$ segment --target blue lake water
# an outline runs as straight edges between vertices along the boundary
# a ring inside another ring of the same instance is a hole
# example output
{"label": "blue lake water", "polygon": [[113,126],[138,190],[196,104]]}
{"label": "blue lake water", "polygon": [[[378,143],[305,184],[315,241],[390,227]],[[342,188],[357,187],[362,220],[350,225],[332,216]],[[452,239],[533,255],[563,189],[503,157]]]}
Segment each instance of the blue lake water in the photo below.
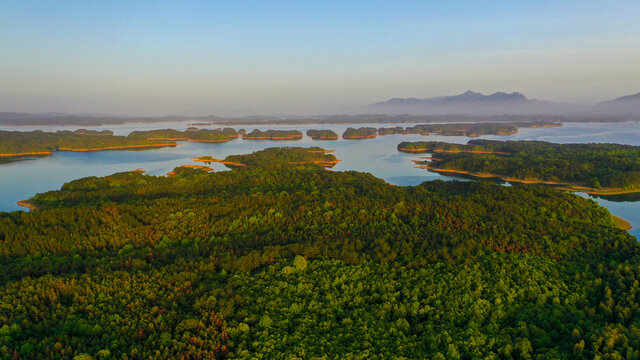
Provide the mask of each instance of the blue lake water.
{"label": "blue lake water", "polygon": [[[152,175],[164,175],[177,166],[198,163],[193,161],[194,157],[209,155],[215,158],[223,158],[228,155],[247,153],[273,146],[318,146],[335,151],[336,156],[342,160],[333,170],[354,170],[368,172],[395,185],[415,185],[428,180],[452,178],[422,169],[416,169],[411,160],[418,159],[420,155],[397,152],[396,146],[403,141],[441,141],[465,143],[471,138],[463,136],[413,135],[386,135],[371,139],[357,140],[314,141],[307,137],[297,141],[262,141],[238,139],[227,143],[206,143],[180,142],[177,147],[134,151],[64,152],[56,152],[51,156],[19,161],[0,165],[0,211],[24,210],[15,202],[27,199],[40,192],[59,189],[65,182],[88,176],[100,176],[142,168]],[[518,133],[508,136],[483,136],[479,138],[502,140],[538,140],[562,143],[614,143],[640,145],[640,123],[567,123],[558,128],[521,129]],[[612,200],[595,197],[595,201],[606,207],[613,213],[631,222],[634,228],[631,233],[640,238],[640,197],[622,197]],[[91,128],[113,130],[115,134],[125,135],[134,130],[167,128],[184,129],[189,126],[187,121],[174,123],[128,124]],[[307,125],[239,126],[250,131],[255,128],[263,129],[296,129],[304,132],[309,129],[331,129],[341,135],[347,127],[371,126],[375,127],[390,126],[377,124],[363,125]],[[75,130],[78,126],[56,127],[39,126],[35,127],[0,127],[0,130],[27,131],[38,129],[49,131],[64,129]],[[215,171],[227,171],[223,165],[213,163]],[[202,128],[213,128],[217,126],[198,126]],[[411,126],[411,124],[397,124],[401,126]]]}

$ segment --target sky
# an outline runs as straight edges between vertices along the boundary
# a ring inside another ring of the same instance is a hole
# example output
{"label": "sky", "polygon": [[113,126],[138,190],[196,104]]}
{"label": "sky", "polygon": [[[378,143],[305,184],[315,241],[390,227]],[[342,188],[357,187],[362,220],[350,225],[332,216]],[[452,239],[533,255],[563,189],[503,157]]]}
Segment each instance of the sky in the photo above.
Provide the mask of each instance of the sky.
{"label": "sky", "polygon": [[226,1],[85,1],[1,0],[0,5],[0,111],[94,113],[145,115],[183,114],[188,115],[313,114],[336,113],[393,97],[427,97],[458,94],[470,89],[484,93],[520,91],[531,98],[588,104],[640,92],[640,0],[491,1],[374,1],[303,1],[234,0]]}

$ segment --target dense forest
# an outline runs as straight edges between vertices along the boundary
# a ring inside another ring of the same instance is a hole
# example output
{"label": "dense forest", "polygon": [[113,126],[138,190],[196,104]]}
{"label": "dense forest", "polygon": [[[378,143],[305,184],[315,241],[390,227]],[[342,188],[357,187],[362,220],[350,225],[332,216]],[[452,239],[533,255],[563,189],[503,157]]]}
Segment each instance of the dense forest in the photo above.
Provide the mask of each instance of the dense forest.
{"label": "dense forest", "polygon": [[313,161],[300,164],[297,159],[328,155],[321,149],[284,149],[270,149],[230,160],[242,161],[245,166],[217,173],[185,168],[170,177],[154,177],[136,171],[67,182],[60,190],[36,195],[30,202],[37,208],[30,212],[0,213],[0,359],[225,359],[318,359],[325,358],[358,359],[422,358],[443,359],[549,359],[640,359],[640,248],[635,238],[615,227],[611,214],[593,201],[539,185],[502,186],[484,182],[430,181],[414,187],[394,187],[364,172],[331,172]]}
{"label": "dense forest", "polygon": [[378,129],[371,127],[366,127],[354,128],[348,127],[343,134],[343,139],[362,139],[373,138],[377,137]]}
{"label": "dense forest", "polygon": [[300,139],[304,136],[300,131],[296,130],[268,130],[262,131],[255,128],[252,132],[244,134],[242,138],[246,140],[296,140]]}
{"label": "dense forest", "polygon": [[311,129],[306,132],[307,136],[308,136],[314,140],[336,140],[338,139],[338,135],[332,130],[319,130]]}
{"label": "dense forest", "polygon": [[529,181],[542,181],[582,187],[605,191],[609,190],[640,191],[640,147],[628,145],[610,144],[560,144],[537,141],[511,141],[471,140],[466,145],[437,142],[404,142],[398,145],[398,150],[406,152],[431,152],[434,157],[429,161],[418,162],[428,168],[466,172],[477,175],[494,175],[505,178]]}
{"label": "dense forest", "polygon": [[38,153],[44,155],[56,151],[75,151],[104,150],[122,148],[135,148],[171,146],[175,146],[175,143],[156,139],[156,140],[141,137],[113,136],[111,132],[103,131],[100,132],[81,129],[74,132],[70,131],[45,132],[38,130],[28,132],[12,131],[0,131],[0,156],[20,156],[26,154]]}

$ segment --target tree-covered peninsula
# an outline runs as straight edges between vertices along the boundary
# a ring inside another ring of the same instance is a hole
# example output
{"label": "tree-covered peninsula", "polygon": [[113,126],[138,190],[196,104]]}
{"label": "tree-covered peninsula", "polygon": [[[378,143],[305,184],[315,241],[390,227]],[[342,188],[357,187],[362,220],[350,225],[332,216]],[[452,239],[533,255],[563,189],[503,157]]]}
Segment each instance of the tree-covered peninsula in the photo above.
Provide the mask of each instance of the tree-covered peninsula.
{"label": "tree-covered peninsula", "polygon": [[176,146],[174,142],[169,142],[159,139],[137,138],[125,136],[114,136],[111,132],[103,131],[99,132],[95,131],[88,131],[80,129],[74,132],[69,131],[46,132],[37,130],[28,132],[14,131],[0,131],[0,157],[15,157],[33,155],[48,155],[55,151],[89,151],[108,150],[149,148],[171,146]]}
{"label": "tree-covered peninsula", "polygon": [[610,144],[560,144],[537,141],[507,141],[473,140],[464,145],[439,142],[404,142],[398,145],[398,151],[422,153],[426,152],[434,154],[432,159],[418,163],[425,167],[440,172],[454,172],[483,177],[494,176],[513,181],[540,182],[564,186],[565,189],[605,194],[640,191],[640,147],[628,145]]}
{"label": "tree-covered peninsula", "polygon": [[89,151],[112,150],[141,149],[171,146],[176,146],[176,141],[213,142],[226,142],[239,137],[238,133],[232,128],[222,129],[194,129],[183,131],[172,129],[133,131],[127,136],[114,136],[111,130],[95,130],[79,129],[75,131],[66,131],[46,132],[37,130],[28,132],[12,131],[0,131],[0,159],[10,159],[28,156],[36,156],[48,155],[55,151]]}
{"label": "tree-covered peninsula", "polygon": [[0,359],[158,359],[162,358],[211,359],[337,358],[352,359],[428,358],[433,359],[639,358],[640,354],[640,247],[634,237],[616,227],[609,212],[590,200],[540,185],[501,186],[483,182],[427,182],[415,187],[394,187],[366,173],[326,171],[323,164],[297,163],[304,150],[272,149],[239,159],[245,166],[218,174],[185,167],[169,178],[134,172],[86,178],[66,183],[61,190],[36,195],[30,202],[37,208],[29,212],[0,213]]}

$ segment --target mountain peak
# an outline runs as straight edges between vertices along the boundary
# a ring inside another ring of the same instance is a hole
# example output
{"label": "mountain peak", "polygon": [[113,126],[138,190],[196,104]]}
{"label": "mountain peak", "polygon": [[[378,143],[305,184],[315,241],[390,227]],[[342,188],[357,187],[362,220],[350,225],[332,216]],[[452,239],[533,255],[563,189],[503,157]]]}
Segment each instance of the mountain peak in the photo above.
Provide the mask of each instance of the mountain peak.
{"label": "mountain peak", "polygon": [[496,92],[488,95],[468,90],[458,95],[427,98],[395,98],[370,105],[386,112],[397,113],[428,114],[461,114],[484,115],[523,114],[537,114],[560,113],[570,111],[569,107],[563,104],[533,100],[529,100],[526,96],[519,92]]}

